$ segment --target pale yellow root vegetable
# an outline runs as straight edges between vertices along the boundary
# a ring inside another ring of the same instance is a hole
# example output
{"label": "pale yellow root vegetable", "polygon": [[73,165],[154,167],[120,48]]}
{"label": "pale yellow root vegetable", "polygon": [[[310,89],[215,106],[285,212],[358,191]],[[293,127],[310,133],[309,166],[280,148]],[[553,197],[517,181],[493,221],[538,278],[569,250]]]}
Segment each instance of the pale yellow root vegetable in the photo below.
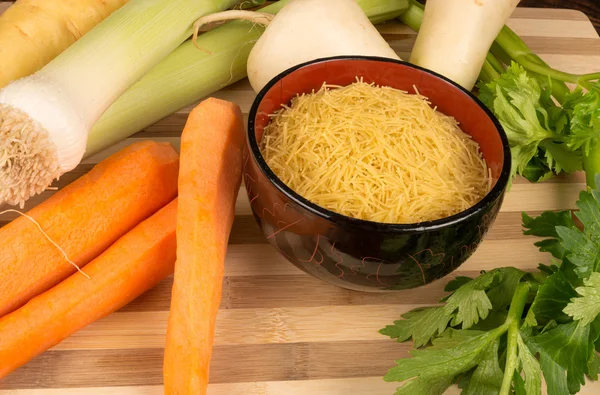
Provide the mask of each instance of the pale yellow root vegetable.
{"label": "pale yellow root vegetable", "polygon": [[113,12],[125,4],[129,0],[19,0],[0,16],[0,89],[12,81],[34,73],[39,70]]}

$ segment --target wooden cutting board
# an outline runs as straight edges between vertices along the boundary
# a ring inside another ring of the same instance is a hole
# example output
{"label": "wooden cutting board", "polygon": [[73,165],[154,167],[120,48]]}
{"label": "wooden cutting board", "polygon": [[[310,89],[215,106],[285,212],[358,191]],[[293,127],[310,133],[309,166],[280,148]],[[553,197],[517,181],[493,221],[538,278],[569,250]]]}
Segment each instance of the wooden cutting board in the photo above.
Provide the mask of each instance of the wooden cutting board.
{"label": "wooden cutting board", "polygon": [[[265,240],[255,223],[244,190],[240,192],[227,258],[223,297],[216,333],[216,343],[211,370],[210,395],[392,395],[397,384],[383,382],[381,376],[394,364],[394,360],[408,355],[410,344],[398,344],[378,334],[378,330],[412,308],[434,304],[442,297],[444,284],[455,275],[477,276],[479,270],[510,265],[531,271],[541,262],[549,262],[549,256],[538,252],[533,245],[535,239],[521,235],[520,214],[523,210],[535,215],[544,210],[572,209],[584,182],[582,173],[534,185],[519,178],[506,198],[501,212],[488,236],[474,256],[449,278],[418,289],[390,294],[369,294],[345,290],[321,282],[300,271],[283,259]],[[0,382],[0,395],[162,395],[162,358],[172,278],[168,279],[121,310],[81,331]],[[566,71],[583,73],[598,70],[600,63],[600,39],[588,19],[582,13],[568,10],[518,9],[509,24],[528,44],[550,64]],[[178,146],[179,138],[188,110],[183,110],[150,127],[110,150],[86,161],[56,184],[60,188],[83,174],[105,156],[141,138],[168,141]],[[406,59],[414,41],[415,33],[397,22],[379,27],[395,49]],[[255,96],[246,80],[214,94],[220,98],[235,101],[247,113]],[[586,386],[583,394],[600,394],[600,384]],[[48,198],[53,192],[47,192],[29,202],[28,208]],[[0,225],[15,217],[6,214],[0,218]],[[8,5],[0,3],[0,12]]]}

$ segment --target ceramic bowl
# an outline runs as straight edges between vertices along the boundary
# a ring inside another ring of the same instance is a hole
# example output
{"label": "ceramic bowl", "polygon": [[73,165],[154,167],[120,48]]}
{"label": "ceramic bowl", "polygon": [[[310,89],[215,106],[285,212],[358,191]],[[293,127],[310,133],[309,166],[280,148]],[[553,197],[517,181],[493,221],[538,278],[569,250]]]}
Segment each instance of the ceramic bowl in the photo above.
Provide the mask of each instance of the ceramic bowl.
{"label": "ceramic bowl", "polygon": [[[346,288],[363,291],[390,291],[419,287],[445,276],[457,268],[473,254],[494,221],[501,206],[509,178],[511,159],[507,137],[496,118],[475,96],[441,75],[402,61],[372,57],[346,56],[314,60],[291,68],[270,81],[257,96],[250,110],[247,133],[247,149],[244,160],[244,182],[252,211],[267,240],[290,262],[304,271],[324,281]],[[260,152],[259,143],[271,115],[298,94],[319,90],[324,82],[335,85],[347,85],[352,83],[360,76],[365,82],[388,86],[414,93],[414,87],[443,113],[455,117],[462,129],[476,141],[491,171],[493,182],[492,190],[478,203],[465,211],[443,219],[411,224],[397,224],[379,223],[351,218],[328,210],[308,201],[284,184],[269,168]]]}

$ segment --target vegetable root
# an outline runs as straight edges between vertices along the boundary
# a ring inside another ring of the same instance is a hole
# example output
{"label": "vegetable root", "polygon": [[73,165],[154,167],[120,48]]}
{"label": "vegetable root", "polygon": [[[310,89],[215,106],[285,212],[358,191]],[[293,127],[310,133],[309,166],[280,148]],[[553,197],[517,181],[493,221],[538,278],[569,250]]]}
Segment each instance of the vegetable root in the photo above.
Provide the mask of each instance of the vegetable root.
{"label": "vegetable root", "polygon": [[125,4],[129,0],[19,0],[0,16],[0,59],[5,60],[0,69],[0,88],[13,81],[31,74],[40,69],[113,12]]}
{"label": "vegetable root", "polygon": [[[88,173],[63,189],[27,213],[65,253],[69,258],[81,268],[105,250],[120,237],[176,197],[179,162],[177,154],[170,144],[145,141],[130,146],[101,162]],[[32,298],[47,290],[74,273],[76,269],[65,258],[62,252],[49,241],[36,225],[22,216],[0,229],[0,317],[18,308]]]}
{"label": "vegetable root", "polygon": [[491,45],[502,28],[518,4],[520,0],[458,0],[454,1],[440,0],[430,0],[426,2],[423,21],[410,57],[410,62],[436,72],[443,75],[469,90],[475,85]]}
{"label": "vegetable root", "polygon": [[175,234],[177,202],[176,199],[121,238],[101,255],[85,267],[90,276],[90,280],[78,274],[73,275],[51,289],[33,299],[23,307],[0,319],[0,378],[4,377],[36,356],[54,346],[72,334],[93,322],[108,315],[122,307],[155,285],[173,272],[176,249],[176,238]]}
{"label": "vegetable root", "polygon": [[221,298],[225,256],[230,232],[234,217],[234,206],[241,182],[244,139],[243,117],[240,108],[232,103],[216,99],[209,99],[204,101],[191,112],[183,132],[181,142],[181,169],[179,179],[179,207],[177,215],[177,258],[165,349],[164,372],[165,395],[206,395],[216,318]]}
{"label": "vegetable root", "polygon": [[355,0],[293,0],[282,9],[269,24],[265,31],[250,53],[247,68],[248,77],[254,91],[259,92],[272,78],[289,68],[302,63],[320,58],[345,55],[379,56],[396,59],[401,59],[378,32]]}

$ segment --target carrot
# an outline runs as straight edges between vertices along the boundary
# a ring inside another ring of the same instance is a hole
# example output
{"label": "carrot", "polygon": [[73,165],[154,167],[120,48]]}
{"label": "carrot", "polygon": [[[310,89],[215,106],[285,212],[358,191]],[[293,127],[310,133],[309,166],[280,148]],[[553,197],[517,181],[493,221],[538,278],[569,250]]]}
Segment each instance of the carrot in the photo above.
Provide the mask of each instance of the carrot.
{"label": "carrot", "polygon": [[[97,165],[91,171],[27,213],[64,252],[71,261],[82,267],[100,254],[120,237],[177,196],[178,155],[170,144],[146,141],[131,145]],[[76,268],[68,262],[62,252],[48,240],[37,225],[27,218],[21,217],[0,229],[0,317],[20,307],[33,297],[47,290],[75,272]]]}
{"label": "carrot", "polygon": [[177,258],[165,350],[164,371],[165,395],[206,395],[216,318],[221,298],[225,256],[230,232],[234,216],[234,206],[241,182],[244,129],[240,108],[232,103],[216,99],[207,99],[198,105],[189,116],[182,135],[181,144],[181,166],[179,178],[179,207],[177,215]]}
{"label": "carrot", "polygon": [[0,70],[0,89],[13,80],[32,74],[44,66],[114,11],[124,5],[129,0],[19,0],[0,16],[0,57],[3,61]]}
{"label": "carrot", "polygon": [[14,312],[0,319],[0,378],[4,377],[36,356],[56,345],[69,336],[93,322],[108,315],[122,307],[155,285],[173,272],[176,254],[176,229],[177,199],[173,201],[123,236],[101,255],[87,265],[86,270],[91,279],[87,279],[78,273],[73,275],[46,292],[36,297]]}

